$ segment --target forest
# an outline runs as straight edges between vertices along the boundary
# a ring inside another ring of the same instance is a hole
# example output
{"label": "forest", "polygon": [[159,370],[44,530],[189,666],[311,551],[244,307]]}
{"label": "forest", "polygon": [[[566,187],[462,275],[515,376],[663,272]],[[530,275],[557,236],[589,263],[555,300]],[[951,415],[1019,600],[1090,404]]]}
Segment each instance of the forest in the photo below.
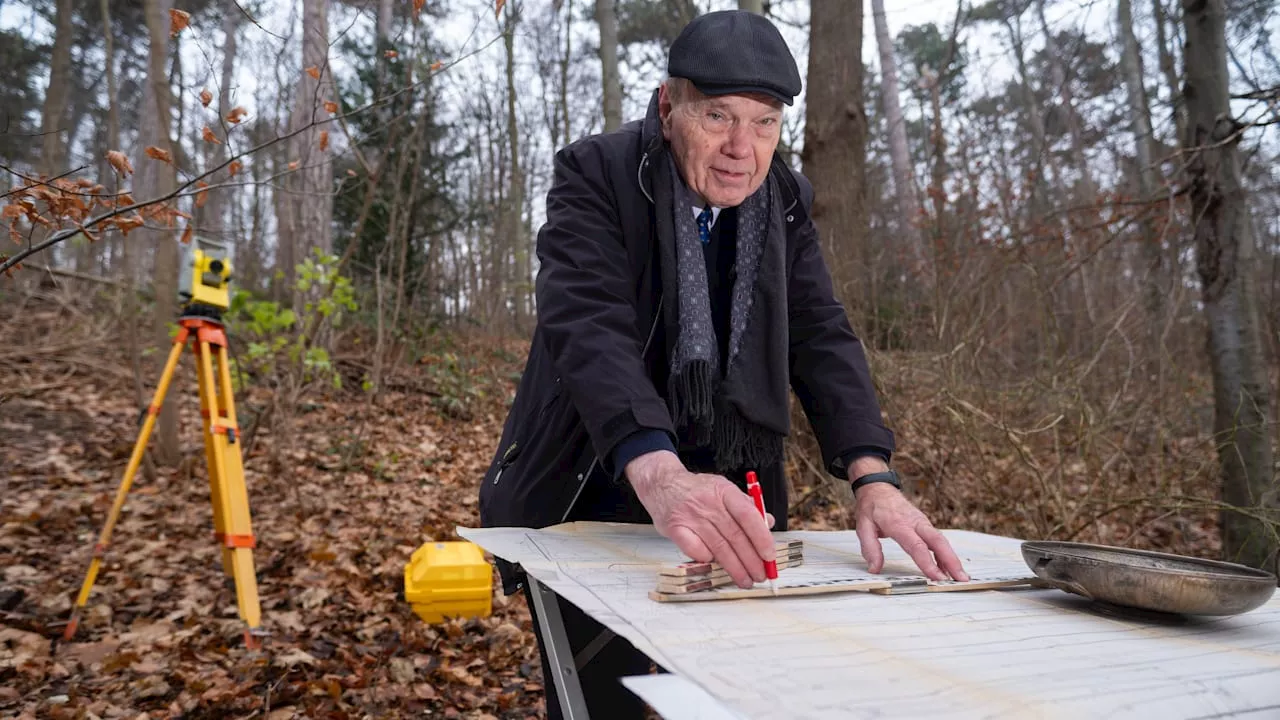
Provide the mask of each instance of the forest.
{"label": "forest", "polygon": [[[779,154],[812,182],[823,256],[854,330],[865,345],[907,493],[937,527],[1160,550],[1280,571],[1280,425],[1276,422],[1280,360],[1280,3],[1266,0],[806,0],[0,0],[0,568],[0,713],[24,718],[538,716],[546,690],[525,598],[495,592],[491,616],[423,623],[403,600],[403,569],[415,547],[479,524],[477,488],[494,455],[537,321],[538,238],[557,149],[641,117],[666,73],[666,49],[692,17],[737,6],[766,16],[780,28],[800,66],[804,92],[783,116]],[[195,365],[182,357],[73,642],[62,636],[177,330],[182,269],[200,247],[225,253],[232,269],[226,323],[267,651],[244,648],[234,589],[223,574],[213,530]],[[786,464],[792,528],[850,529],[855,501],[846,484],[824,472],[816,440],[795,397]]]}

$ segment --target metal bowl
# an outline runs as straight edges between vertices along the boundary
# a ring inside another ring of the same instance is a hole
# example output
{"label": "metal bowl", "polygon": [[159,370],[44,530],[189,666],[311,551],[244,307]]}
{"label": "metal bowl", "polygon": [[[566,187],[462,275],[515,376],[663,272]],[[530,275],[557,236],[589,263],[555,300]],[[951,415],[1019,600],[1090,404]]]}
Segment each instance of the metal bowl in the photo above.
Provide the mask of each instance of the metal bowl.
{"label": "metal bowl", "polygon": [[1272,597],[1277,587],[1277,577],[1271,573],[1237,564],[1156,552],[1071,542],[1033,541],[1021,544],[1023,558],[1033,572],[1046,584],[1089,599],[1126,607],[1177,614],[1221,616],[1240,614],[1260,607]]}

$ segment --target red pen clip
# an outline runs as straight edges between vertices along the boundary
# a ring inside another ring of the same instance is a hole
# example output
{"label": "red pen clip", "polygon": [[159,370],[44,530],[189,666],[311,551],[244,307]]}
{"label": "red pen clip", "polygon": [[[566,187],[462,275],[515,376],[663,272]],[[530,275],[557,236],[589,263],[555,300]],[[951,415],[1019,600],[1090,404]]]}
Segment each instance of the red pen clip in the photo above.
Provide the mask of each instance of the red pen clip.
{"label": "red pen clip", "polygon": [[[754,471],[749,471],[746,473],[747,485],[747,489],[763,519],[767,521],[767,517],[763,500],[762,490]],[[766,575],[773,585],[772,581],[777,579],[778,575],[776,560],[769,560],[765,562]]]}

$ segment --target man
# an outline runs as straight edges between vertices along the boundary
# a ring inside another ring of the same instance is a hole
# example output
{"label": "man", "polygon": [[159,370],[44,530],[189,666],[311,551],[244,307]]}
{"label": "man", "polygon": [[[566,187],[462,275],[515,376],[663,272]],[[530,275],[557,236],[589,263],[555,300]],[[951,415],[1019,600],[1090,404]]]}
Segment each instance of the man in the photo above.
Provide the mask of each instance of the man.
{"label": "man", "polygon": [[[968,579],[946,540],[900,492],[900,484],[888,465],[895,442],[883,424],[863,351],[834,292],[809,212],[814,194],[807,180],[775,155],[783,109],[802,88],[795,61],[777,29],[762,16],[733,10],[704,15],[689,23],[669,49],[668,80],[653,94],[646,118],[612,132],[579,140],[557,153],[545,224],[538,234],[537,325],[522,380],[480,494],[482,521],[485,526],[543,527],[569,519],[651,523],[693,560],[718,561],[743,588],[765,579],[764,562],[774,551],[769,529],[786,530],[788,516],[782,445],[789,429],[788,392],[794,389],[819,440],[825,467],[834,477],[852,480],[857,504],[856,526],[871,572],[883,565],[880,536],[895,539],[931,579]],[[619,637],[599,648],[602,627],[571,605],[560,602],[574,655],[595,653],[579,675],[588,706],[607,717],[640,716],[643,706],[616,678],[650,671],[650,661]],[[758,472],[770,518],[763,521],[743,487],[746,470]],[[522,587],[519,569],[499,563],[507,593]],[[543,646],[549,716],[561,716]]]}

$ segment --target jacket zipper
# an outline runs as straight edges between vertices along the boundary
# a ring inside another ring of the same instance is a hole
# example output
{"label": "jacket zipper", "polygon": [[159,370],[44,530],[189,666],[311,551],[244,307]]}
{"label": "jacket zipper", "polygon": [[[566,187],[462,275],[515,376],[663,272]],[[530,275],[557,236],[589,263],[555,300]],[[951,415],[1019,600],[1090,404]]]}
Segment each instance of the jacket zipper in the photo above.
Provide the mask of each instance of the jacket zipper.
{"label": "jacket zipper", "polygon": [[492,482],[493,485],[497,485],[506,468],[511,465],[518,453],[519,442],[514,440],[504,453],[497,472]]}

